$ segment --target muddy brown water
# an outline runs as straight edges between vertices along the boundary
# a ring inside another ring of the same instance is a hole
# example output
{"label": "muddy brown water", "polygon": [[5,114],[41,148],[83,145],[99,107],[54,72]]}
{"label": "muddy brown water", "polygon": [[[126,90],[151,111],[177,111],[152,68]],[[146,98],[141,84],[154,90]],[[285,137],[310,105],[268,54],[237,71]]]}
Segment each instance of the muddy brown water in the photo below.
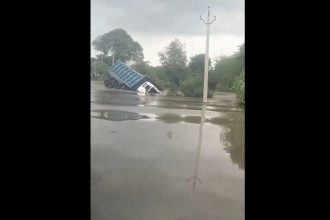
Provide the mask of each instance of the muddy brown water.
{"label": "muddy brown water", "polygon": [[[151,220],[161,219],[176,220],[244,220],[244,143],[244,109],[236,106],[234,94],[220,92],[208,101],[205,124],[201,125],[201,108],[202,100],[197,98],[156,96],[141,96],[133,92],[106,89],[101,82],[92,81],[91,90],[91,219],[100,220],[118,219]],[[200,150],[200,155],[198,152],[199,128],[202,128]],[[194,191],[193,186],[196,164],[198,168]]]}

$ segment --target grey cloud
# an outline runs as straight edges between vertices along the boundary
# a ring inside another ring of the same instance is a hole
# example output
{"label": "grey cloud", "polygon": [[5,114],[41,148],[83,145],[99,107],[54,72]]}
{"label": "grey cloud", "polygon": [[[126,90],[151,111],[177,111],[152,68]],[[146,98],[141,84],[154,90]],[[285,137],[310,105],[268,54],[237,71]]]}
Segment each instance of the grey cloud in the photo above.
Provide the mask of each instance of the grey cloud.
{"label": "grey cloud", "polygon": [[126,29],[130,33],[141,33],[153,35],[171,35],[175,34],[182,35],[204,35],[205,28],[199,19],[200,13],[206,19],[207,5],[211,5],[211,15],[217,15],[217,21],[211,25],[212,33],[218,33],[240,35],[244,35],[244,0],[208,0],[204,1],[188,0],[169,0],[165,1],[161,0],[125,0],[92,0],[92,37],[101,32],[108,31],[118,27]]}

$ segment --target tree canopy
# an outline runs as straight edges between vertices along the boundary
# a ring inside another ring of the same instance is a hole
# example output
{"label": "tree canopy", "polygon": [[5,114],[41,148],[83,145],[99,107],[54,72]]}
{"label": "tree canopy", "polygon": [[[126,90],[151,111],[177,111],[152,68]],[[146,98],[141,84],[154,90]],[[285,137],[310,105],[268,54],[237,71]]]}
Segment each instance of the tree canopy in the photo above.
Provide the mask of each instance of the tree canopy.
{"label": "tree canopy", "polygon": [[114,61],[120,59],[124,61],[131,61],[138,62],[143,61],[144,57],[143,53],[143,49],[140,44],[136,41],[134,41],[132,37],[128,34],[126,30],[118,28],[97,37],[92,43],[95,50],[102,52],[103,56],[108,56],[109,52],[114,56]]}
{"label": "tree canopy", "polygon": [[226,57],[224,56],[220,58],[216,61],[215,68],[215,72],[218,77],[219,84],[218,87],[220,90],[231,91],[230,87],[231,87],[234,80],[242,71],[245,65],[245,44],[244,44],[239,47],[239,51],[235,53],[231,56]]}
{"label": "tree canopy", "polygon": [[[107,71],[109,67],[106,63],[93,59],[91,59],[91,73],[93,74],[93,78],[99,79],[100,80],[104,80],[106,77]],[[97,75],[94,75],[95,74]]]}
{"label": "tree canopy", "polygon": [[184,78],[184,74],[186,67],[187,60],[186,53],[186,52],[183,45],[179,40],[180,39],[174,39],[165,49],[163,52],[158,53],[162,66],[164,69],[169,80],[174,83],[178,86],[180,85],[180,81]]}
{"label": "tree canopy", "polygon": [[[190,58],[190,61],[188,66],[192,72],[197,73],[201,75],[203,75],[204,71],[205,63],[205,54],[203,53],[199,54],[198,54]],[[211,65],[211,59],[209,59],[209,68]]]}

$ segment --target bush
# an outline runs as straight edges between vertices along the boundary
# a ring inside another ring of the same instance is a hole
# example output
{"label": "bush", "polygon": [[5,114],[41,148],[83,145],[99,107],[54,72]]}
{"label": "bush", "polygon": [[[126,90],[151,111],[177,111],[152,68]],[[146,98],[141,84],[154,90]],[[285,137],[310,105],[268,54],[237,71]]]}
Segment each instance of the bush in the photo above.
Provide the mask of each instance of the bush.
{"label": "bush", "polygon": [[203,79],[199,76],[194,76],[196,77],[185,79],[187,80],[183,81],[180,88],[182,92],[185,96],[200,97],[204,96],[203,95]]}
{"label": "bush", "polygon": [[106,78],[108,69],[109,69],[109,66],[106,64],[100,61],[96,61],[92,63],[91,68],[92,73],[96,73],[98,77],[96,78],[99,80],[104,80]]}
{"label": "bush", "polygon": [[239,104],[244,105],[245,103],[245,74],[244,69],[234,80],[231,88],[236,94],[237,99],[238,103]]}

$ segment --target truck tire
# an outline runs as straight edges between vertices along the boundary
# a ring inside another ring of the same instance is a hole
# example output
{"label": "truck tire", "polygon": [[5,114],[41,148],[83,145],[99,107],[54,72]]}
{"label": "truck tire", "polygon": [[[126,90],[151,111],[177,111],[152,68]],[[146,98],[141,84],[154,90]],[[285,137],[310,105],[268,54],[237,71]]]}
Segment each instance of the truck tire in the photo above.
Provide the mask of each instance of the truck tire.
{"label": "truck tire", "polygon": [[113,88],[113,87],[115,83],[115,82],[112,78],[109,84],[109,87],[112,88]]}
{"label": "truck tire", "polygon": [[114,88],[118,89],[120,87],[120,83],[118,81],[114,86]]}

